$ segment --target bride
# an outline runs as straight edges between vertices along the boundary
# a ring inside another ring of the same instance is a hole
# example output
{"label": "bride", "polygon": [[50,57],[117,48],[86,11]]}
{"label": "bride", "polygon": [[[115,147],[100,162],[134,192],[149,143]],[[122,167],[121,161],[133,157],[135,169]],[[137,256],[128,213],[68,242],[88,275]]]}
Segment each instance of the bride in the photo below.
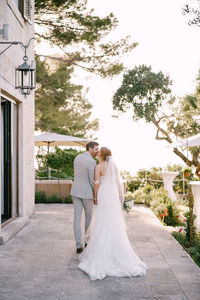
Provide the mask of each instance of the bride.
{"label": "bride", "polygon": [[78,267],[89,275],[91,280],[103,279],[107,276],[122,277],[142,276],[146,274],[147,266],[139,258],[135,253],[132,248],[127,235],[125,222],[122,210],[123,193],[120,184],[120,177],[116,166],[113,161],[110,150],[106,147],[102,147],[99,154],[100,162],[96,167],[95,172],[94,199],[94,203],[97,204],[96,213],[93,222],[93,226],[91,236],[87,246],[82,254],[79,256],[80,262]]}

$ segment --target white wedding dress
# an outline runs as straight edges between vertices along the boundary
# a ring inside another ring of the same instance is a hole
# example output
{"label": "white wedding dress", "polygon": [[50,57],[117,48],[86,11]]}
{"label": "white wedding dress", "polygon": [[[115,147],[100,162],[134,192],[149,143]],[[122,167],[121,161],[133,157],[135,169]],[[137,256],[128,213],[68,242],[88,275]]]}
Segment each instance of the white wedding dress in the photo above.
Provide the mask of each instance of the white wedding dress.
{"label": "white wedding dress", "polygon": [[91,280],[103,279],[107,276],[122,277],[142,276],[146,274],[147,270],[147,266],[138,257],[133,250],[129,241],[126,231],[126,226],[121,206],[120,195],[119,173],[111,157],[107,161],[107,167],[104,176],[101,176],[99,189],[97,198],[98,202],[91,232],[91,236],[87,246],[83,252],[79,257],[80,262],[78,267],[89,275]]}

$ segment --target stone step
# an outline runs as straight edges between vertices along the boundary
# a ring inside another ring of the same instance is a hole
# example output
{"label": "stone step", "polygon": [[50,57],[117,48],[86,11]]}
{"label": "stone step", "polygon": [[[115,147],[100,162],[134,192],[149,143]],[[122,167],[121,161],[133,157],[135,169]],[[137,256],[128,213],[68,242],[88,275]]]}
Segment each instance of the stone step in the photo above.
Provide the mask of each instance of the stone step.
{"label": "stone step", "polygon": [[16,234],[26,225],[29,223],[29,218],[27,217],[19,217],[17,218],[4,227],[2,229],[0,232],[0,243],[1,245],[4,244]]}

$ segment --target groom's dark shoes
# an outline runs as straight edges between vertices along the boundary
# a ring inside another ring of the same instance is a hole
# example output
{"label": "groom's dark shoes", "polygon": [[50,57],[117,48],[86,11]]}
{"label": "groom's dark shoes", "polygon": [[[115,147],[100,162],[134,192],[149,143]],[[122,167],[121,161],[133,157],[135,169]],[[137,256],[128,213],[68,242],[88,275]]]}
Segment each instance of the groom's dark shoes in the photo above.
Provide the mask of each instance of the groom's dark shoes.
{"label": "groom's dark shoes", "polygon": [[83,250],[82,246],[81,248],[77,248],[77,253],[81,253]]}
{"label": "groom's dark shoes", "polygon": [[85,247],[87,247],[87,243],[85,243]]}

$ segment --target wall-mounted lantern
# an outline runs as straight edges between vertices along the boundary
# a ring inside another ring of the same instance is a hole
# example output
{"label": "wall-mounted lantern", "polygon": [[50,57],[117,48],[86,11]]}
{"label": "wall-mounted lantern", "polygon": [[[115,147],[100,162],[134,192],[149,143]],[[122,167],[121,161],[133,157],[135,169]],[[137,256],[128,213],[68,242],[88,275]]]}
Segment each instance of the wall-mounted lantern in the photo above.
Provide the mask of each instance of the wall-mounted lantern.
{"label": "wall-mounted lantern", "polygon": [[33,61],[30,66],[27,61],[28,61],[28,57],[26,54],[27,48],[29,47],[31,40],[35,39],[33,38],[31,38],[28,43],[29,44],[25,45],[21,42],[13,41],[15,42],[0,42],[0,44],[9,44],[9,46],[0,53],[0,55],[6,51],[7,49],[13,45],[21,44],[24,49],[25,53],[25,54],[23,58],[24,62],[15,69],[15,88],[19,90],[21,93],[21,94],[25,96],[30,95],[30,93],[34,88],[35,90],[35,73],[36,69],[35,64]]}
{"label": "wall-mounted lantern", "polygon": [[18,88],[21,93],[21,94],[25,96],[30,95],[30,93],[34,88],[35,90],[35,70],[36,70],[32,63],[30,66],[27,62],[28,57],[26,56],[24,56],[24,63],[19,66],[15,69],[16,74],[15,75],[15,87],[17,90]]}

